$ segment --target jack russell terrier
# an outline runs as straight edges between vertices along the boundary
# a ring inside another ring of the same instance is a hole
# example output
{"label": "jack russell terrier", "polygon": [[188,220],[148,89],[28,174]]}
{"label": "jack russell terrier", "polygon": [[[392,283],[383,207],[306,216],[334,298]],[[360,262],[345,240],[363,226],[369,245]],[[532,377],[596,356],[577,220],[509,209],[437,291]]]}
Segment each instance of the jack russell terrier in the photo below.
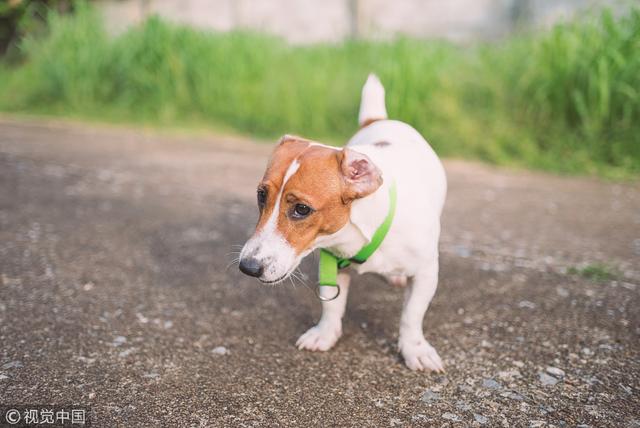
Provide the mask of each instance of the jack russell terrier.
{"label": "jack russell terrier", "polygon": [[423,318],[437,288],[438,276],[438,243],[440,231],[440,217],[446,194],[446,178],[442,164],[430,146],[416,130],[403,122],[387,119],[384,88],[377,77],[371,73],[363,87],[359,118],[360,129],[344,148],[331,147],[293,136],[284,136],[274,150],[263,178],[257,188],[257,198],[260,214],[256,230],[241,251],[239,268],[244,273],[269,284],[279,283],[292,274],[302,259],[316,249],[320,249],[320,285],[318,295],[322,301],[322,314],[319,322],[300,337],[296,344],[298,348],[313,351],[328,351],[342,335],[342,319],[345,309],[350,279],[349,271],[337,270],[350,264],[359,273],[372,272],[384,275],[393,286],[406,287],[400,325],[398,346],[406,364],[412,370],[444,371],[443,364],[436,350],[424,339]]}

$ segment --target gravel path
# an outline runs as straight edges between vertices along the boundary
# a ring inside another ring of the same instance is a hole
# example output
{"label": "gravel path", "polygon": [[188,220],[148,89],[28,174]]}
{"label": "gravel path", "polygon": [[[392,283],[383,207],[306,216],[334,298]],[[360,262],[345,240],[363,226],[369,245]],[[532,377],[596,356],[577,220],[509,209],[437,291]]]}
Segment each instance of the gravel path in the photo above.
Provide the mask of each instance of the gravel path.
{"label": "gravel path", "polygon": [[[244,242],[255,223],[254,189],[271,147],[236,138],[201,136],[166,136],[131,130],[0,118],[0,405],[35,404],[77,404],[91,407],[94,426],[407,426],[640,427],[640,186],[505,170],[459,161],[445,162],[450,186],[444,217],[440,287],[424,323],[427,336],[448,365],[445,376],[407,371],[395,348],[402,295],[375,276],[356,277],[345,321],[343,338],[333,351],[320,354],[296,351],[294,340],[316,320],[321,309],[312,292],[313,259],[304,263],[308,283],[267,288],[240,274],[231,263],[235,246]],[[592,266],[597,262],[615,269],[615,277],[594,280],[566,272],[568,268]]]}

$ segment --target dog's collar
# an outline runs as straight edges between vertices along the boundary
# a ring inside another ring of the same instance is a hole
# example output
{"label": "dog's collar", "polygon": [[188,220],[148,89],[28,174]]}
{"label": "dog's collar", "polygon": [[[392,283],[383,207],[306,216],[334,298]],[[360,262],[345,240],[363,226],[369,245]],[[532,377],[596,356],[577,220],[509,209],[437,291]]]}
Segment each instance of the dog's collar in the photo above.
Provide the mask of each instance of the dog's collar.
{"label": "dog's collar", "polygon": [[333,300],[339,295],[340,291],[337,281],[338,270],[347,267],[352,263],[360,264],[365,263],[372,254],[379,248],[386,236],[392,224],[395,215],[397,198],[397,194],[395,182],[392,182],[389,188],[389,210],[383,222],[374,233],[370,242],[358,251],[356,255],[350,258],[339,258],[326,249],[320,249],[318,282],[319,286],[326,286],[337,287],[337,293],[331,298],[323,298],[318,291],[318,297],[322,300]]}

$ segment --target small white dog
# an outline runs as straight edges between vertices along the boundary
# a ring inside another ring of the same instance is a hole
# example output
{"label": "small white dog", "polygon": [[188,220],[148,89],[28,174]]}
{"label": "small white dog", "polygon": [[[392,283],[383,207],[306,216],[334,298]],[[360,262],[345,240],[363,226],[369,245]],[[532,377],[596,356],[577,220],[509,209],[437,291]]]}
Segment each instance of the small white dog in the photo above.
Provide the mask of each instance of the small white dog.
{"label": "small white dog", "polygon": [[[394,285],[406,287],[399,333],[399,348],[408,367],[413,370],[443,371],[443,364],[437,352],[424,338],[422,325],[424,315],[437,288],[438,274],[438,243],[440,231],[440,217],[446,194],[446,179],[443,167],[434,151],[417,131],[405,123],[387,119],[383,87],[376,75],[370,75],[363,88],[359,117],[360,130],[354,135],[345,148],[335,148],[292,136],[284,136],[274,150],[257,192],[260,217],[254,234],[243,247],[240,257],[240,270],[266,283],[277,283],[287,278],[306,255],[318,248],[343,260],[365,252],[367,257],[352,264],[358,273],[371,272],[382,274]],[[307,331],[297,341],[298,348],[316,351],[328,351],[342,335],[342,319],[345,309],[350,279],[349,271],[343,270],[337,276],[337,287],[321,287],[319,293],[322,300],[322,315],[318,324]]]}

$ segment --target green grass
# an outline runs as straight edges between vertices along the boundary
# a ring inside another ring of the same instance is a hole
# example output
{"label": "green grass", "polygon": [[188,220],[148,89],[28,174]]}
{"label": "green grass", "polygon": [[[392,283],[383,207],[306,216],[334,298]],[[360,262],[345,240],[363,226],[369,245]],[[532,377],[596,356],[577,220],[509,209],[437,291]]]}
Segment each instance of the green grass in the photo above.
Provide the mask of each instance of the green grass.
{"label": "green grass", "polygon": [[23,41],[21,64],[0,64],[0,111],[27,112],[169,126],[225,126],[260,137],[274,138],[287,132],[341,145],[355,131],[360,89],[369,71],[377,72],[385,85],[390,116],[410,123],[423,133],[441,155],[478,159],[493,163],[550,170],[565,173],[598,174],[616,178],[638,177],[640,165],[640,8],[617,20],[605,12],[601,17],[558,26],[543,35],[523,35],[505,42],[464,48],[441,42],[402,39],[386,42],[351,41],[335,45],[291,46],[276,38],[250,33],[217,34],[171,25],[155,17],[115,38],[108,37],[94,11],[81,5],[74,16],[50,15],[48,35]]}
{"label": "green grass", "polygon": [[617,269],[603,263],[593,263],[595,264],[590,264],[583,267],[570,267],[567,271],[568,274],[581,276],[595,282],[604,282],[617,279],[620,275]]}

